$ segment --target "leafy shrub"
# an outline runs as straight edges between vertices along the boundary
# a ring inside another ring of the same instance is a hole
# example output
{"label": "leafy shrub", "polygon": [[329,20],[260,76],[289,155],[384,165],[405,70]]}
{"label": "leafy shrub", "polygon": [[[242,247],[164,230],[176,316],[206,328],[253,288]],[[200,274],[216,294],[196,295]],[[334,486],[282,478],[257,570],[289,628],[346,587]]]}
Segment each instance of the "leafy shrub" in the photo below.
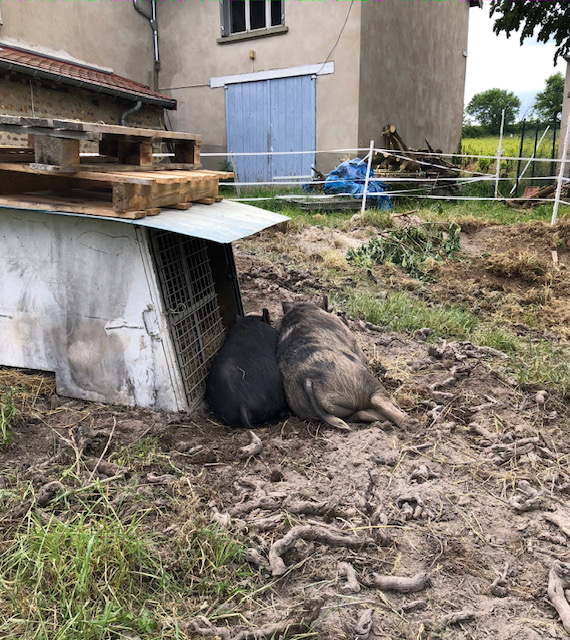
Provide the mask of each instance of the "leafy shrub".
{"label": "leafy shrub", "polygon": [[369,268],[375,264],[382,264],[388,262],[401,266],[411,276],[424,281],[434,280],[433,261],[442,262],[447,258],[453,258],[460,248],[459,225],[452,222],[445,229],[445,225],[431,223],[394,230],[372,239],[369,243],[347,252],[347,259],[364,268]]}

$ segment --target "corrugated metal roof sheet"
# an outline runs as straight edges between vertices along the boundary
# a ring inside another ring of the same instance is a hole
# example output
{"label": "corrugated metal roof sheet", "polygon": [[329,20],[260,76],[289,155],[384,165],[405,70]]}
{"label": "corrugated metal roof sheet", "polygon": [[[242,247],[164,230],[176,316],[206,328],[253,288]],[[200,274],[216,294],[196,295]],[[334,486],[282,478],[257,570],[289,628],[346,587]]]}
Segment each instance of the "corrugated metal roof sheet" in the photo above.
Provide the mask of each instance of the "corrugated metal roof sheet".
{"label": "corrugated metal roof sheet", "polygon": [[171,231],[182,234],[226,244],[258,232],[266,228],[290,219],[280,214],[242,203],[224,200],[210,205],[200,204],[193,204],[192,208],[185,211],[164,208],[158,216],[150,216],[136,220],[126,220],[124,221],[142,226]]}
{"label": "corrugated metal roof sheet", "polygon": [[11,70],[29,75],[48,78],[64,84],[72,84],[93,91],[115,95],[130,99],[136,98],[146,103],[170,109],[176,109],[176,100],[171,97],[154,91],[142,84],[116,74],[75,63],[54,58],[41,54],[21,49],[0,43],[0,69]]}
{"label": "corrugated metal roof sheet", "polygon": [[[195,204],[188,210],[178,210],[163,208],[159,215],[134,220],[122,218],[113,218],[61,212],[45,211],[46,214],[64,215],[78,217],[93,217],[113,222],[126,223],[174,232],[184,235],[212,241],[222,244],[227,244],[253,234],[284,221],[289,220],[286,216],[242,203],[225,200],[210,205],[200,204]],[[10,208],[19,209],[15,206]]]}

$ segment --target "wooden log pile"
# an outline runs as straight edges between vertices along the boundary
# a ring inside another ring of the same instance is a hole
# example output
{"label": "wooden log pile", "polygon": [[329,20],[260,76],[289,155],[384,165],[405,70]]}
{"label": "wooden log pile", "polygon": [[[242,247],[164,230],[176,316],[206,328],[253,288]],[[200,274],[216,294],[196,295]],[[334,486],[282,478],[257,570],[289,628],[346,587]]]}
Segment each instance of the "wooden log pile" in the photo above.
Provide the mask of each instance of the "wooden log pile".
{"label": "wooden log pile", "polygon": [[441,150],[434,150],[426,138],[427,149],[417,150],[410,147],[406,144],[398,132],[394,124],[384,126],[382,133],[384,151],[376,155],[373,161],[376,177],[387,177],[392,176],[405,177],[413,173],[416,177],[420,176],[432,181],[432,193],[438,195],[452,195],[459,193],[459,187],[455,181],[459,174],[459,168],[446,160],[441,155]]}

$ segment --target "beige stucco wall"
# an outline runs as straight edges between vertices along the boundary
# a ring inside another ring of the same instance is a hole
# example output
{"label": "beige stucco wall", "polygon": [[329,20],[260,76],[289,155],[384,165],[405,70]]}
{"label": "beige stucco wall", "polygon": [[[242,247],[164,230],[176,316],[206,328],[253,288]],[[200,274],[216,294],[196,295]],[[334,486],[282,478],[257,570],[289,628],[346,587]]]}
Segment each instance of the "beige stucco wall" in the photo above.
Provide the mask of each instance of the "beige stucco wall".
{"label": "beige stucco wall", "polygon": [[[220,11],[218,2],[165,2],[158,5],[158,19],[161,43],[169,42],[161,47],[160,90],[178,99],[178,110],[169,114],[174,129],[203,134],[202,151],[226,151],[225,92],[223,88],[209,89],[210,78],[320,63],[324,62],[335,44],[351,5],[350,15],[338,44],[329,59],[335,63],[335,74],[318,76],[317,81],[317,150],[355,147],[357,143],[358,75],[361,2],[285,2],[285,23],[288,33],[222,44],[217,43],[220,33]],[[249,59],[250,49],[255,51],[255,61]],[[321,167],[323,159],[318,155],[317,166]]]}
{"label": "beige stucco wall", "polygon": [[106,2],[73,1],[65,2],[34,0],[30,2],[2,2],[0,7],[3,24],[0,28],[0,40],[6,37],[19,39],[24,42],[66,52],[72,56],[89,63],[110,68],[116,73],[149,86],[152,84],[153,54],[152,32],[147,20],[134,10],[132,1]]}
{"label": "beige stucco wall", "polygon": [[382,139],[381,132],[384,125],[395,124],[399,133],[408,145],[415,148],[425,148],[425,137],[434,148],[451,153],[456,152],[461,135],[466,61],[462,51],[467,49],[469,2],[407,2],[399,0],[394,2],[364,2],[362,8],[362,43],[360,67],[359,142],[360,146],[369,146],[369,140],[374,139],[377,147],[381,146]]}

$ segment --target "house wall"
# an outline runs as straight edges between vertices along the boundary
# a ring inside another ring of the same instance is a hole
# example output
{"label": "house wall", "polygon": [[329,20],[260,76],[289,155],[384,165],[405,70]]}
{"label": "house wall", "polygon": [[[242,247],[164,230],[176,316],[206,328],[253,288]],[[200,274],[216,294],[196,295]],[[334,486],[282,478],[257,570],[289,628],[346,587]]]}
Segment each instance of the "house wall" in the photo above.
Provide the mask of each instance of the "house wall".
{"label": "house wall", "polygon": [[[118,124],[121,114],[133,105],[132,101],[127,101],[67,85],[58,85],[20,74],[0,74],[0,113],[8,115],[23,115],[41,117],[55,117],[113,124]],[[162,129],[164,120],[163,109],[144,104],[140,111],[128,117],[127,124],[131,126]],[[0,144],[10,146],[27,146],[27,137],[14,133],[0,132]],[[96,145],[82,142],[82,151],[96,150]]]}
{"label": "house wall", "polygon": [[110,68],[117,74],[152,87],[153,55],[152,32],[147,20],[135,11],[132,2],[39,2],[2,2],[1,13],[3,24],[0,28],[0,40],[6,37],[20,39],[24,48],[26,43],[57,50],[89,63]]}
{"label": "house wall", "polygon": [[466,61],[462,51],[467,50],[469,2],[363,2],[362,9],[359,112],[358,142],[360,146],[368,146],[372,138],[378,148],[382,143],[382,127],[393,123],[407,145],[416,148],[426,148],[425,137],[433,147],[449,153],[456,152],[460,140],[463,110]]}
{"label": "house wall", "polygon": [[[223,88],[210,89],[209,78],[321,63],[329,56],[336,66],[334,74],[317,77],[316,101],[317,119],[316,143],[319,150],[356,147],[358,124],[355,115],[358,109],[360,15],[361,3],[285,2],[285,25],[288,29],[287,33],[254,39],[246,39],[219,44],[220,33],[220,8],[218,2],[158,2],[158,18],[161,42],[170,44],[161,48],[160,91],[171,95],[178,100],[178,110],[169,114],[173,129],[201,133],[203,137],[202,152],[226,152],[225,92]],[[318,169],[327,170],[338,163],[338,153],[327,159],[318,154],[317,163]],[[204,165],[218,168],[225,158],[203,159]],[[331,53],[350,8],[350,14],[336,48]],[[250,49],[255,51],[255,61],[249,58]]]}

